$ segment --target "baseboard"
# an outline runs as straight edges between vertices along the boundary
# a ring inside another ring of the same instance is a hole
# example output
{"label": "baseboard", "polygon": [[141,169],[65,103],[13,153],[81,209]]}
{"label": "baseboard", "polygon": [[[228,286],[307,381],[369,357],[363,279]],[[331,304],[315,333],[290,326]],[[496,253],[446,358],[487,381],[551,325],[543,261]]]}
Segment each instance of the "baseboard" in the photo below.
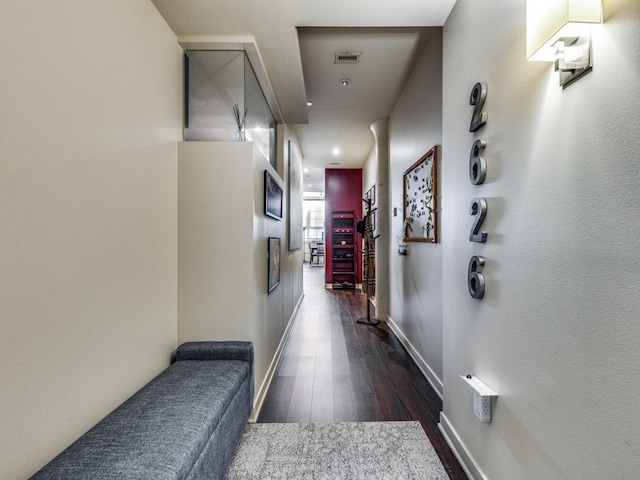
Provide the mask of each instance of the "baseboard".
{"label": "baseboard", "polygon": [[457,433],[444,413],[441,411],[438,426],[446,441],[463,469],[470,480],[489,480],[479,468],[476,462],[461,440]]}
{"label": "baseboard", "polygon": [[441,399],[443,399],[443,383],[406,337],[391,317],[388,317],[387,322],[393,332],[412,358],[430,384]]}
{"label": "baseboard", "polygon": [[256,393],[252,412],[249,419],[249,423],[254,423],[256,422],[262,407],[282,354],[301,304],[304,297],[304,291],[300,296],[300,297],[291,315],[273,358],[268,369],[267,374],[262,384]]}

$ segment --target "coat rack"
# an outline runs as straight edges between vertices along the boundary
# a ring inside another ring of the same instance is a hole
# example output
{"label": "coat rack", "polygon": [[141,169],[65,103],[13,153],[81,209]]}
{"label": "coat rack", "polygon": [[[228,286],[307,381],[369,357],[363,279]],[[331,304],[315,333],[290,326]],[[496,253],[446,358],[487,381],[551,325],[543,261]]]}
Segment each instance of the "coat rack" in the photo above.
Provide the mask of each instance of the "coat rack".
{"label": "coat rack", "polygon": [[[367,304],[367,317],[363,317],[357,320],[357,323],[360,323],[375,326],[379,324],[381,320],[371,318],[371,302],[369,293],[369,289],[367,288],[366,296],[367,296],[366,302]],[[371,215],[372,211],[371,206],[371,200],[367,199],[362,199],[366,207],[366,214],[363,220],[363,228],[361,233],[366,242],[367,229],[366,225],[368,220],[369,228],[371,228]],[[368,248],[365,247],[365,250],[360,250],[361,253],[365,253],[366,257],[364,261],[369,262],[368,253]],[[373,236],[373,232],[371,232],[372,240],[375,240],[379,236]],[[374,278],[375,281],[375,275]]]}

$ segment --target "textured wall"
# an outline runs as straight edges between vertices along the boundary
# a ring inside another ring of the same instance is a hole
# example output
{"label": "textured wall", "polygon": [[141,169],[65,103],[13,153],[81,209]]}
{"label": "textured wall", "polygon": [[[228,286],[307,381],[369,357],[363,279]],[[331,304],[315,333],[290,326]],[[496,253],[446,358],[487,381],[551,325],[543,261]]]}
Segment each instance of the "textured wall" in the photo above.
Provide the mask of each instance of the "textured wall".
{"label": "textured wall", "polygon": [[[410,343],[418,361],[433,386],[442,394],[442,243],[407,243],[407,256],[398,256],[398,245],[402,243],[403,213],[403,173],[434,146],[442,144],[442,29],[434,29],[392,113],[389,124],[390,164],[389,168],[391,193],[389,197],[390,209],[397,208],[397,217],[390,216],[389,248],[390,300],[390,317]],[[447,207],[447,199],[438,193],[439,214],[441,218]],[[438,168],[440,179],[446,167],[439,159]]]}
{"label": "textured wall", "polygon": [[[636,400],[640,394],[640,325],[637,320],[640,303],[638,154],[640,150],[640,75],[640,4],[635,0],[604,0],[605,23],[593,29],[594,71],[563,91],[551,64],[528,63],[525,59],[525,0],[493,0],[489,2],[458,2],[444,29],[443,122],[443,211],[444,427],[458,436],[460,452],[489,478],[511,480],[530,478],[635,478],[640,470],[640,403]],[[480,423],[472,414],[471,391],[457,375],[475,373],[499,394],[491,423]],[[477,81],[488,82],[487,125],[475,135],[468,131],[472,110],[468,103],[470,90]],[[466,271],[471,254],[485,256],[486,295],[483,300],[473,300],[467,292]],[[475,138],[486,139],[487,179],[483,185],[473,187],[468,178],[469,150]],[[489,210],[483,227],[488,233],[486,245],[468,242],[472,219],[467,210],[473,197],[486,197]]]}

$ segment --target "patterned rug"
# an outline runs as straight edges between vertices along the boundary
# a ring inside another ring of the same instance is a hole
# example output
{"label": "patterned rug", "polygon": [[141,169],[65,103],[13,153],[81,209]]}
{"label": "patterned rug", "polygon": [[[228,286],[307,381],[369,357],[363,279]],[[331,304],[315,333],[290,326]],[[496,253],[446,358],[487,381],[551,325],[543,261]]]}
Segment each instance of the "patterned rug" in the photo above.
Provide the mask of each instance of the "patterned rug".
{"label": "patterned rug", "polygon": [[226,480],[273,479],[310,479],[335,480],[339,479],[444,480],[449,478],[419,422],[365,422],[367,423],[249,424],[246,428],[240,444],[226,475]]}

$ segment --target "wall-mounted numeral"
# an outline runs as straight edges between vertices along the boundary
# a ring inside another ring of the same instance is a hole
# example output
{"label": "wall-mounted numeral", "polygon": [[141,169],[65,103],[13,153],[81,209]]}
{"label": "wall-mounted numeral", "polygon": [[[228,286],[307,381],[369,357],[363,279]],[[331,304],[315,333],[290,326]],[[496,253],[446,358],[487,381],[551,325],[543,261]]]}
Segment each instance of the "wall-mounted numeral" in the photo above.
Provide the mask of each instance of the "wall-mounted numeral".
{"label": "wall-mounted numeral", "polygon": [[483,298],[485,290],[485,281],[482,273],[478,272],[478,268],[483,267],[485,262],[484,257],[480,256],[472,256],[469,262],[467,279],[469,292],[472,298],[477,299]]}
{"label": "wall-mounted numeral", "polygon": [[475,132],[487,123],[488,113],[482,111],[487,95],[487,85],[483,82],[479,82],[474,85],[470,95],[470,105],[474,105],[474,110],[470,125],[470,132]]}
{"label": "wall-mounted numeral", "polygon": [[479,185],[483,183],[485,179],[487,170],[486,161],[484,158],[479,155],[480,150],[485,148],[486,144],[484,140],[478,139],[472,144],[469,161],[469,174],[470,180],[473,185]]}
{"label": "wall-mounted numeral", "polygon": [[475,216],[469,238],[469,241],[482,243],[487,241],[487,232],[480,230],[486,216],[487,210],[487,201],[483,198],[474,198],[471,203],[469,210],[470,214]]}
{"label": "wall-mounted numeral", "polygon": [[[478,82],[473,86],[470,96],[470,103],[474,108],[469,130],[471,132],[475,132],[487,124],[488,114],[483,110],[487,95],[487,85],[483,82]],[[469,177],[472,184],[477,185],[484,183],[487,171],[486,160],[479,154],[486,146],[486,141],[477,138],[472,145],[469,160]],[[472,256],[468,265],[467,280],[469,293],[473,299],[482,299],[485,292],[485,282],[484,275],[478,271],[485,265],[485,259],[481,256]],[[480,230],[487,213],[487,203],[485,198],[474,198],[470,204],[469,213],[474,216],[474,219],[469,238],[470,242],[486,242],[488,232]]]}

